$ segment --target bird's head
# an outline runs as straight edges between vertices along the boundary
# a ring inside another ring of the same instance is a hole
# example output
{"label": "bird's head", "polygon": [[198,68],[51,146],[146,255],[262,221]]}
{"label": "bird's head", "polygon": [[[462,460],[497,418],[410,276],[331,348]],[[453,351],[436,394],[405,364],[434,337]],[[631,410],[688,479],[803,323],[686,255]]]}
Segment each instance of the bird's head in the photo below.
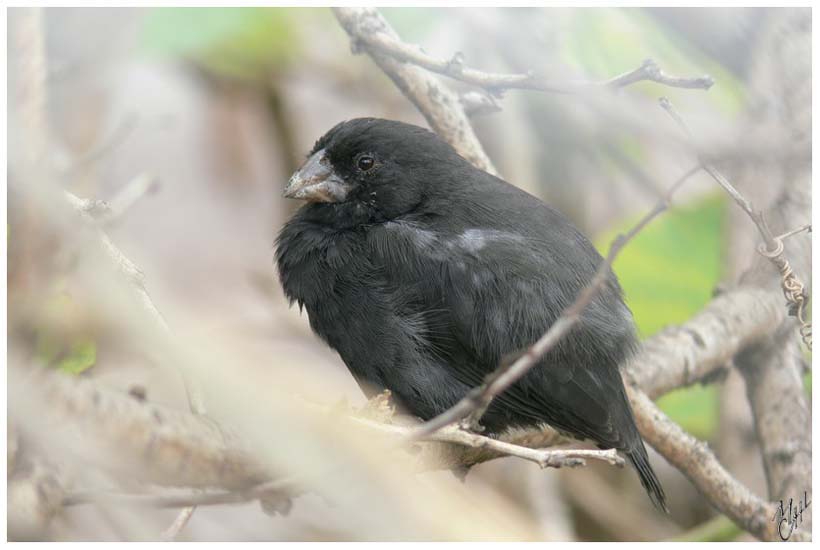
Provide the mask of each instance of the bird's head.
{"label": "bird's head", "polygon": [[360,118],[338,124],[317,141],[306,161],[291,177],[284,192],[284,197],[308,201],[320,209],[322,204],[337,213],[342,212],[364,221],[388,220],[411,211],[423,201],[430,185],[447,181],[446,175],[466,163],[449,145],[429,130],[402,122],[373,118]]}

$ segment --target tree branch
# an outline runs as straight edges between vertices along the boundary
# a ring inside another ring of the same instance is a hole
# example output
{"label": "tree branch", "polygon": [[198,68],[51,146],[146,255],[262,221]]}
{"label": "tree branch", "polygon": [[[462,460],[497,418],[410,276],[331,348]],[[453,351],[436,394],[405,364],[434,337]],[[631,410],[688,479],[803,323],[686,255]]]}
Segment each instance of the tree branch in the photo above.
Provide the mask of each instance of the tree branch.
{"label": "tree branch", "polygon": [[611,89],[620,88],[642,81],[653,81],[670,87],[707,90],[715,83],[709,75],[693,78],[685,78],[667,75],[652,59],[647,59],[637,68],[608,80],[599,82],[585,81],[567,82],[553,81],[533,73],[515,74],[490,73],[464,66],[463,56],[459,51],[450,60],[433,57],[425,53],[421,47],[403,42],[395,33],[382,31],[379,27],[370,27],[367,32],[356,33],[355,37],[365,48],[391,57],[398,61],[412,64],[434,72],[489,91],[494,95],[509,89],[531,90],[567,94],[581,93],[597,89]]}
{"label": "tree branch", "polygon": [[639,352],[624,366],[624,374],[653,399],[677,388],[705,381],[718,369],[726,367],[738,352],[769,334],[772,327],[776,326],[786,318],[786,312],[782,307],[780,298],[769,291],[745,285],[719,294],[702,310],[684,324],[668,327],[644,341]]}
{"label": "tree branch", "polygon": [[648,396],[628,383],[627,391],[639,430],[644,439],[673,465],[688,477],[708,501],[745,529],[762,540],[776,540],[776,525],[771,520],[774,513],[774,506],[751,493],[748,489],[731,476],[722,466],[707,445],[687,433],[658,409]]}

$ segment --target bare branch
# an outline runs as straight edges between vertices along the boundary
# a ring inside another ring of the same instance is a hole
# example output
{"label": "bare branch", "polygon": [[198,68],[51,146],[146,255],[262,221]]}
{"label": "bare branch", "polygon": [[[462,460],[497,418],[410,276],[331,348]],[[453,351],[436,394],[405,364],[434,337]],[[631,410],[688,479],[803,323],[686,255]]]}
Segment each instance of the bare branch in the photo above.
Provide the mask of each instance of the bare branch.
{"label": "bare branch", "polygon": [[[772,326],[768,334],[735,358],[735,364],[744,379],[765,472],[769,499],[788,507],[791,498],[797,507],[807,492],[810,498],[812,483],[812,403],[804,388],[802,373],[808,368],[795,331],[795,325],[802,323],[804,340],[811,335],[797,308],[797,320],[788,316]],[[780,259],[789,257],[788,267],[790,273],[811,285],[812,256],[811,239],[804,235],[792,236],[805,229],[806,225],[791,229],[797,221],[809,219],[812,213],[812,168],[810,158],[797,162],[778,160],[772,166],[773,180],[762,184],[777,189],[766,209],[766,215],[769,226],[784,233],[774,239],[782,245]],[[811,73],[804,70],[791,73],[789,78],[775,82],[777,66],[784,62],[792,63],[791,55],[779,49],[772,61],[775,67],[765,70],[756,78],[764,89],[774,87],[777,91],[774,97],[759,98],[769,107],[764,113],[772,120],[766,126],[781,130],[788,145],[802,144],[809,135],[797,130],[810,128],[810,120],[801,115],[811,111]],[[778,287],[786,291],[783,265],[775,264],[776,270],[771,268],[769,254],[762,253],[753,257],[751,265],[741,278],[742,283],[773,290]],[[777,38],[771,38],[779,43],[783,35],[809,60],[811,53],[811,34],[799,14],[787,12],[772,22]],[[790,540],[797,535],[810,538],[813,514],[810,506],[795,524]],[[751,180],[761,177],[758,172],[748,171],[745,176]]]}
{"label": "bare branch", "polygon": [[159,181],[154,175],[147,173],[142,173],[124,185],[114,198],[108,201],[108,212],[102,217],[101,222],[107,227],[111,227],[120,221],[127,212],[146,196],[157,191],[159,187]]}
{"label": "bare branch", "polygon": [[[614,449],[603,450],[593,449],[536,449],[485,436],[471,432],[459,426],[450,425],[431,434],[426,441],[433,441],[457,444],[478,449],[486,449],[494,452],[501,456],[513,456],[536,463],[542,468],[552,467],[556,468],[581,466],[585,465],[585,459],[600,460],[616,466],[622,466],[624,462]],[[400,437],[411,442],[416,441],[416,432],[414,427],[385,424],[351,416],[352,421],[372,429]]]}
{"label": "bare branch", "polygon": [[772,327],[777,326],[787,317],[779,296],[769,291],[746,285],[725,292],[716,297],[702,310],[682,325],[668,327],[644,341],[639,352],[624,366],[624,372],[632,381],[652,398],[656,398],[676,388],[707,381],[717,369],[726,367],[738,352],[771,333]]}
{"label": "bare branch", "polygon": [[174,508],[241,503],[264,498],[274,495],[281,495],[297,488],[292,479],[288,478],[283,480],[261,483],[244,490],[165,494],[141,494],[95,491],[77,492],[66,496],[63,501],[63,506],[72,506],[96,502],[108,501],[132,504],[147,505],[160,508]]}
{"label": "bare branch", "polygon": [[402,41],[393,33],[382,32],[377,27],[370,32],[357,34],[356,38],[369,50],[390,56],[399,61],[413,64],[428,70],[487,90],[496,94],[504,90],[517,89],[569,94],[580,93],[596,89],[621,88],[642,81],[651,81],[677,88],[700,89],[708,90],[714,83],[711,77],[684,78],[667,75],[653,60],[647,59],[638,68],[608,80],[599,82],[583,81],[552,81],[532,72],[516,74],[489,73],[464,66],[463,54],[457,53],[449,60],[432,57],[424,52],[419,46],[408,44]]}
{"label": "bare branch", "polygon": [[773,505],[761,499],[753,494],[726,471],[706,444],[686,433],[683,429],[661,412],[646,394],[627,383],[627,392],[640,433],[648,443],[686,476],[711,503],[745,529],[762,540],[778,540],[772,519],[775,509]]}
{"label": "bare branch", "polygon": [[[109,500],[162,507],[188,507],[237,503],[258,500],[282,499],[303,491],[305,487],[325,475],[331,475],[333,468],[310,477],[315,479],[288,478],[259,484],[247,489],[228,491],[202,492],[180,494],[150,495],[90,491],[74,493],[65,497],[63,505],[68,506]],[[585,465],[586,460],[599,460],[617,466],[623,466],[624,462],[614,449],[603,450],[593,449],[532,449],[471,433],[457,427],[450,427],[433,435],[432,441],[451,443],[479,449],[488,449],[505,456],[513,456],[537,463],[542,468],[576,467]],[[386,424],[355,417],[348,419],[368,429],[405,439],[411,428]]]}
{"label": "bare branch", "polygon": [[125,393],[108,390],[93,380],[69,376],[31,365],[26,368],[11,365],[8,370],[9,384],[16,391],[9,395],[9,415],[28,419],[27,423],[42,428],[37,433],[48,433],[52,422],[59,422],[61,434],[48,436],[54,440],[71,433],[71,451],[78,453],[78,459],[129,479],[174,487],[239,489],[254,485],[270,478],[270,473],[236,435],[220,427],[204,416],[176,410],[136,399]]}
{"label": "bare branch", "polygon": [[520,357],[509,365],[503,365],[490,374],[484,384],[472,390],[451,408],[421,425],[413,436],[418,439],[428,437],[437,430],[466,418],[476,411],[480,414],[473,415],[470,423],[474,425],[480,415],[486,410],[493,398],[503,392],[518,380],[540,360],[580,319],[582,313],[606,280],[614,260],[625,245],[658,215],[666,209],[672,196],[699,168],[695,168],[690,170],[673,183],[655,206],[628,232],[617,237],[613,242],[605,259],[600,265],[594,277],[543,335]]}
{"label": "bare branch", "polygon": [[161,533],[161,541],[175,541],[178,537],[183,529],[187,525],[196,509],[196,505],[191,505],[182,509],[170,526]]}
{"label": "bare branch", "polygon": [[[104,231],[94,224],[98,236],[109,259],[126,277],[148,316],[152,320],[163,336],[170,338],[172,333],[163,316],[155,305],[146,288],[143,274],[113,243]],[[103,216],[103,221],[107,223],[116,222],[125,211],[156,186],[156,179],[149,175],[141,175],[128,184],[115,199]],[[184,369],[178,369],[183,381],[190,411],[198,415],[206,415],[206,410],[201,390],[194,379],[190,378]],[[172,540],[180,533],[194,512],[194,508],[183,509],[170,527],[163,532],[162,537]],[[83,200],[65,191],[66,199],[82,213],[89,222],[93,223],[93,216],[89,211],[88,204],[98,202]]]}
{"label": "bare branch", "polygon": [[[75,209],[79,211],[94,229],[109,260],[125,277],[148,316],[161,333],[167,337],[171,336],[170,328],[151,298],[146,288],[142,271],[116,247],[107,235],[96,224],[90,210],[99,201],[92,201],[81,199],[66,191],[64,195],[66,199]],[[184,371],[179,371],[182,375],[191,411],[200,414],[205,414],[205,407],[201,392],[196,386],[195,382],[188,377]]]}

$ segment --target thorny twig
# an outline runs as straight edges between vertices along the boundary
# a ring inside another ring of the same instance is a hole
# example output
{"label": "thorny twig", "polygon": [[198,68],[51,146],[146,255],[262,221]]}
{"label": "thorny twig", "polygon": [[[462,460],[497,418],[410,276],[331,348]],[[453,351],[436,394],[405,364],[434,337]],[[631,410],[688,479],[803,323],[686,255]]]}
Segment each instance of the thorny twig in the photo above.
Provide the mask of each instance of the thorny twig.
{"label": "thorny twig", "polygon": [[578,295],[575,301],[566,309],[543,335],[515,361],[508,365],[503,365],[490,374],[484,384],[473,389],[463,398],[451,408],[418,427],[412,437],[417,438],[428,437],[437,430],[471,416],[470,427],[475,429],[478,416],[486,410],[493,398],[507,389],[535,365],[580,319],[582,313],[605,281],[615,258],[625,245],[658,215],[667,209],[672,196],[700,167],[696,167],[688,171],[674,182],[653,208],[627,233],[619,235],[613,242],[606,257],[599,267],[594,277]]}
{"label": "thorny twig", "polygon": [[784,250],[783,239],[810,228],[810,223],[775,237],[767,224],[762,211],[756,210],[753,206],[714,165],[709,162],[698,146],[688,126],[669,100],[661,97],[660,105],[686,134],[701,166],[726,192],[741,208],[750,217],[764,241],[757,248],[759,254],[767,258],[781,272],[781,287],[791,315],[797,318],[800,324],[800,333],[804,343],[810,351],[812,347],[811,324],[805,318],[806,307],[808,303],[808,297],[803,284],[794,273],[789,261],[783,256]]}

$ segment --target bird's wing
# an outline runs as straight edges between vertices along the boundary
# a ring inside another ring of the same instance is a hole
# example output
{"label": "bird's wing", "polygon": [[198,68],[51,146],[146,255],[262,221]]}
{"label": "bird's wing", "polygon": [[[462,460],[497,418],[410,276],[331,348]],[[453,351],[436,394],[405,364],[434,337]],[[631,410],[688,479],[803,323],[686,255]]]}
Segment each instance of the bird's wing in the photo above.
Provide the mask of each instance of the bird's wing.
{"label": "bird's wing", "polygon": [[[385,266],[398,266],[388,276],[400,287],[418,294],[419,308],[437,312],[429,317],[436,322],[431,334],[440,334],[435,345],[447,350],[447,358],[454,375],[469,386],[476,386],[505,359],[521,352],[534,342],[550,327],[593,275],[596,265],[579,266],[578,258],[568,259],[573,247],[591,245],[577,233],[558,233],[546,243],[545,239],[510,231],[474,227],[456,231],[436,231],[419,224],[392,222],[372,234],[373,249],[385,258]],[[520,418],[547,422],[556,427],[603,442],[618,443],[618,419],[613,419],[609,400],[623,398],[616,393],[621,386],[617,365],[623,354],[621,332],[632,323],[616,323],[616,316],[630,314],[619,298],[617,286],[607,285],[594,307],[587,308],[580,323],[563,339],[518,383],[499,398],[499,406]]]}

